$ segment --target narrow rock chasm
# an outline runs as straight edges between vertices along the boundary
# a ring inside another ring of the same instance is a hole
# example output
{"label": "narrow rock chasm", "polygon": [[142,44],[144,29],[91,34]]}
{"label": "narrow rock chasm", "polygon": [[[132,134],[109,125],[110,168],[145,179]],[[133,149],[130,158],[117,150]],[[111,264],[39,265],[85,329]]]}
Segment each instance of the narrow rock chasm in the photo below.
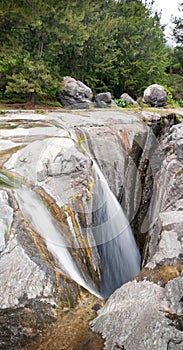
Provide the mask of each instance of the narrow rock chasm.
{"label": "narrow rock chasm", "polygon": [[[20,114],[19,119],[12,114],[6,114],[0,122],[16,123],[16,130],[1,130],[3,158],[1,163],[3,178],[7,176],[11,186],[1,183],[0,195],[3,211],[6,215],[1,222],[3,230],[0,261],[3,283],[0,287],[0,348],[19,349],[34,340],[33,348],[42,349],[49,344],[51,350],[58,347],[63,338],[60,326],[62,322],[58,318],[58,312],[64,320],[64,314],[71,315],[66,320],[72,325],[71,308],[83,308],[83,304],[91,303],[86,322],[98,315],[91,309],[96,304],[103,305],[103,301],[96,296],[86,297],[87,293],[81,286],[109,298],[106,305],[102,308],[92,326],[93,331],[103,334],[106,341],[105,349],[113,350],[117,346],[128,350],[137,349],[165,350],[167,344],[181,344],[181,311],[182,227],[183,190],[182,185],[182,124],[179,115],[179,123],[175,113],[163,112],[159,117],[154,113],[144,112],[140,115],[135,112],[100,111],[88,112],[81,115],[70,113],[51,113],[45,117],[40,115]],[[28,200],[26,207],[28,211],[34,204],[34,211],[39,218],[39,201],[45,204],[44,213],[49,211],[50,224],[43,223],[48,241],[42,235],[40,218],[34,225],[30,224],[30,212],[22,211],[11,183],[13,174],[17,179],[34,192],[30,195],[36,200]],[[62,232],[67,246],[67,258],[72,268],[69,272],[59,258],[58,248],[56,255],[48,227],[55,225],[55,238],[61,247],[62,243],[58,232]],[[115,234],[120,231],[117,200],[112,201],[113,196],[117,198],[132,229],[142,257],[142,268],[140,272],[139,255],[134,247],[133,235],[127,233]],[[84,346],[93,337],[87,327],[87,339],[78,327],[72,343],[72,334],[68,333],[70,340],[64,339],[66,345],[73,349],[77,348],[77,341]],[[125,256],[130,262],[136,261],[132,268],[116,265],[119,257]],[[97,178],[91,166],[95,161],[103,175]],[[102,215],[107,227],[107,235],[101,234],[103,226],[101,220]],[[52,324],[57,326],[53,333],[55,338],[51,340],[52,330],[47,335],[47,330]],[[151,338],[152,330],[158,323],[157,339]],[[108,182],[112,195],[103,187]],[[112,309],[116,309],[115,320],[111,315]],[[84,311],[78,314],[78,320],[84,317]],[[144,316],[148,314],[148,321],[144,325]],[[117,217],[115,227],[112,219]],[[7,313],[6,324],[2,322]],[[119,331],[117,324],[123,325]],[[138,319],[138,330],[135,326]],[[77,328],[76,321],[72,326]],[[150,304],[150,312],[146,309]],[[23,321],[19,327],[19,319]]]}

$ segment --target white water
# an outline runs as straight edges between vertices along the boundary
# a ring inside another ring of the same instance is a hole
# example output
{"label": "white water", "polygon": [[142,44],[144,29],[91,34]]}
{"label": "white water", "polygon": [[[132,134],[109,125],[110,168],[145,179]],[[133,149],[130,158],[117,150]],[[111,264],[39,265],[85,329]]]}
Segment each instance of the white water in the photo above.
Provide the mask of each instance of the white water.
{"label": "white water", "polygon": [[[110,189],[107,182],[95,161],[93,166],[95,185],[95,190],[93,202],[93,225],[92,229],[100,257],[101,261],[102,269],[100,292],[103,297],[108,297],[114,290],[135,277],[140,269],[140,255],[137,247],[129,224],[120,205]],[[0,178],[9,185],[14,186],[16,183],[15,195],[21,211],[33,227],[41,236],[45,240],[48,249],[55,258],[56,265],[76,282],[83,287],[99,297],[101,296],[85,281],[74,260],[68,251],[67,246],[62,236],[62,232],[57,228],[56,224],[49,211],[41,200],[34,191],[25,186],[18,186],[18,183],[10,180],[6,175],[0,173]]]}
{"label": "white water", "polygon": [[28,219],[30,223],[46,242],[48,250],[52,253],[56,260],[58,267],[67,274],[71,278],[80,285],[92,293],[99,297],[102,297],[86,283],[72,257],[70,254],[62,237],[62,233],[57,229],[53,219],[49,211],[44,204],[34,192],[30,189],[25,186],[21,186],[15,190],[15,196],[22,212],[24,216]]}
{"label": "white water", "polygon": [[96,163],[94,163],[94,170],[95,188],[93,212],[93,231],[101,260],[102,269],[101,288],[101,293],[104,297],[108,297],[114,290],[135,277],[135,276],[140,270],[140,254],[138,249],[128,221],[125,216],[121,207],[117,200],[111,191],[105,178]]}

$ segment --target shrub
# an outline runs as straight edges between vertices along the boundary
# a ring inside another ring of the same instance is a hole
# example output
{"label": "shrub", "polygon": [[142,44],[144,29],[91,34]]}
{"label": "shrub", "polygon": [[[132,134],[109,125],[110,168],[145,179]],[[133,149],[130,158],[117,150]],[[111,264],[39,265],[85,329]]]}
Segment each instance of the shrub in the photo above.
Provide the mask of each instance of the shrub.
{"label": "shrub", "polygon": [[125,108],[129,106],[129,101],[126,99],[123,100],[119,99],[114,99],[114,101],[118,107],[120,107]]}
{"label": "shrub", "polygon": [[179,99],[177,102],[180,107],[183,107],[183,99]]}
{"label": "shrub", "polygon": [[165,85],[166,86],[163,86],[164,89],[167,94],[167,104],[169,105],[173,105],[175,102],[173,98],[172,91],[173,91],[172,88],[169,87]]}

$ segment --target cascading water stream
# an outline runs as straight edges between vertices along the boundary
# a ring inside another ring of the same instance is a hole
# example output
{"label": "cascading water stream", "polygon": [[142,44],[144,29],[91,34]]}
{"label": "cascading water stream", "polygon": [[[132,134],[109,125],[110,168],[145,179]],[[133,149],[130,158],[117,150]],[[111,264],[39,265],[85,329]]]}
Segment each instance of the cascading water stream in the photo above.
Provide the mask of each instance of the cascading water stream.
{"label": "cascading water stream", "polygon": [[57,227],[48,209],[35,192],[26,186],[12,180],[4,174],[0,174],[0,179],[8,185],[15,188],[15,196],[23,214],[29,221],[34,228],[41,236],[45,241],[48,249],[54,257],[58,267],[80,285],[99,297],[108,297],[114,290],[135,277],[140,269],[140,255],[135,240],[128,222],[119,203],[111,191],[105,178],[95,161],[93,161],[94,192],[93,197],[92,219],[93,223],[92,228],[93,236],[100,256],[102,271],[101,276],[100,291],[101,295],[98,295],[97,288],[93,287],[84,279],[68,249],[60,231]]}
{"label": "cascading water stream", "polygon": [[11,180],[4,174],[0,174],[0,179],[6,184],[11,187],[15,187],[15,197],[18,203],[20,209],[24,216],[45,241],[48,249],[52,254],[56,261],[56,265],[72,279],[90,292],[98,297],[101,297],[97,290],[98,289],[93,288],[85,281],[74,260],[69,252],[65,241],[62,236],[62,232],[57,228],[53,218],[43,202],[39,198],[35,192],[26,186],[19,183],[15,180]]}
{"label": "cascading water stream", "polygon": [[84,134],[84,147],[82,144],[82,151],[92,160],[93,164],[94,191],[93,200],[92,219],[93,225],[92,229],[95,241],[99,252],[102,270],[101,275],[100,292],[103,297],[107,297],[119,287],[123,284],[133,279],[140,270],[141,264],[141,257],[137,246],[129,223],[125,215],[121,206],[112,192],[103,174],[98,165],[91,155],[87,138]]}
{"label": "cascading water stream", "polygon": [[46,242],[48,250],[52,253],[56,260],[57,266],[64,272],[72,279],[80,285],[96,296],[101,297],[94,288],[91,288],[89,284],[85,281],[74,260],[70,254],[61,233],[57,228],[51,215],[49,211],[44,204],[34,192],[30,189],[25,186],[22,186],[16,189],[15,197],[24,216],[28,219],[31,224]]}
{"label": "cascading water stream", "polygon": [[94,170],[94,174],[95,188],[93,204],[93,231],[101,261],[102,271],[100,291],[103,297],[108,297],[112,292],[123,284],[134,278],[136,274],[140,271],[140,254],[138,249],[128,221],[121,207],[116,198],[110,189],[106,180],[95,161],[93,166]]}

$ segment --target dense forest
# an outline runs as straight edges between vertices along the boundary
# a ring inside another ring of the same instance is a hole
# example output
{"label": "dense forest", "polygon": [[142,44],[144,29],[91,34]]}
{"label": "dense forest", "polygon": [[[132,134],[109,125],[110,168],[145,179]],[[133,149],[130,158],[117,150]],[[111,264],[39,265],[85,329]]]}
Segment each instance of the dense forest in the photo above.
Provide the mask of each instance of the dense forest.
{"label": "dense forest", "polygon": [[171,18],[174,24],[173,35],[176,44],[174,48],[167,47],[164,32],[164,27],[160,23],[161,15],[154,10],[153,1],[142,2],[141,0],[70,0],[3,0],[0,4],[0,100],[8,100],[29,99],[34,103],[36,98],[54,99],[57,91],[61,89],[63,77],[69,75],[85,83],[92,89],[94,94],[99,92],[110,91],[113,97],[118,97],[125,91],[135,98],[142,95],[143,91],[149,84],[156,83],[163,85],[169,93],[173,92],[173,98],[182,102],[183,96],[183,21],[181,17],[183,9],[183,3],[179,4],[180,18]]}

